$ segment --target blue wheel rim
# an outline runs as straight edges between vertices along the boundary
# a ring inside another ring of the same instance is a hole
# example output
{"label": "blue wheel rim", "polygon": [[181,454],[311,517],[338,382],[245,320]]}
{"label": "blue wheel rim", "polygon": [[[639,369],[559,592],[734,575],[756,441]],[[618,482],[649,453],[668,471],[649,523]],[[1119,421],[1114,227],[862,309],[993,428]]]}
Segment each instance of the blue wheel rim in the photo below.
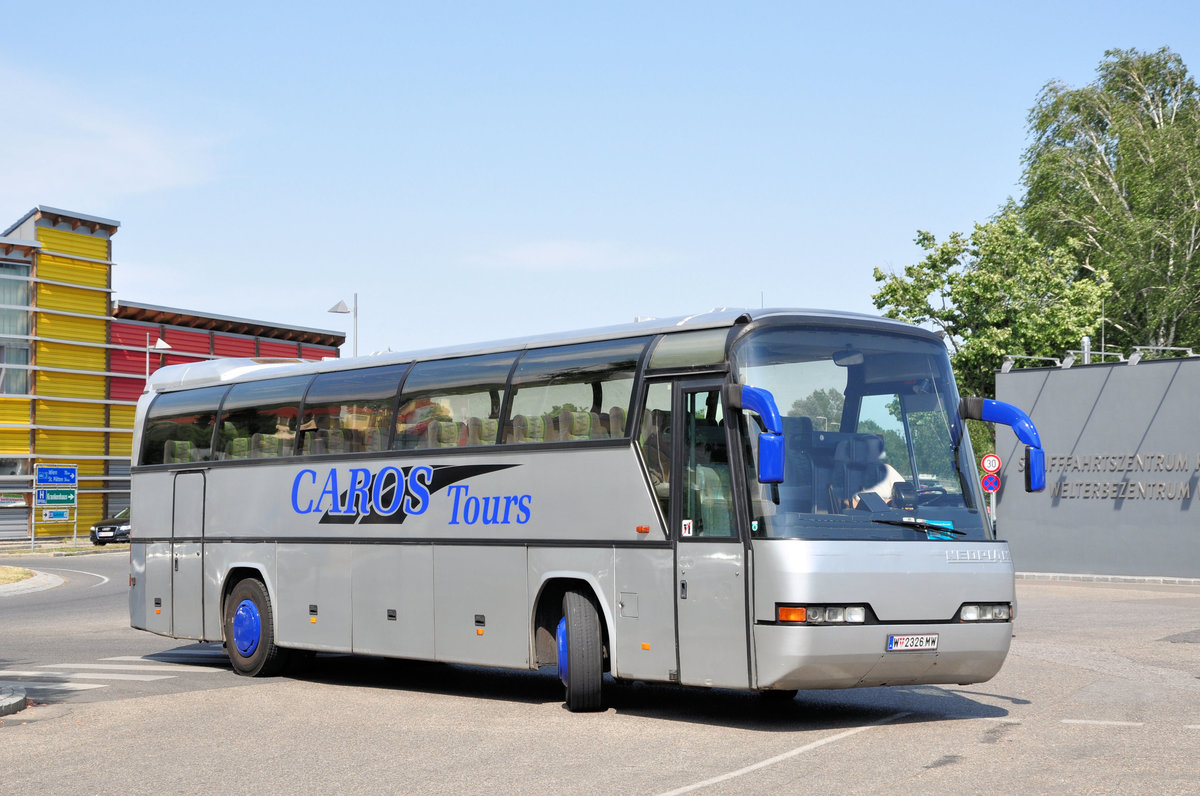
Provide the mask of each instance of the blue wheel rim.
{"label": "blue wheel rim", "polygon": [[557,648],[557,660],[560,679],[564,686],[567,685],[568,677],[568,649],[567,642],[566,621],[565,616],[557,626],[556,634]]}
{"label": "blue wheel rim", "polygon": [[257,606],[252,600],[243,600],[236,608],[233,619],[233,640],[235,647],[241,656],[246,657],[253,655],[258,646],[262,630],[261,617]]}

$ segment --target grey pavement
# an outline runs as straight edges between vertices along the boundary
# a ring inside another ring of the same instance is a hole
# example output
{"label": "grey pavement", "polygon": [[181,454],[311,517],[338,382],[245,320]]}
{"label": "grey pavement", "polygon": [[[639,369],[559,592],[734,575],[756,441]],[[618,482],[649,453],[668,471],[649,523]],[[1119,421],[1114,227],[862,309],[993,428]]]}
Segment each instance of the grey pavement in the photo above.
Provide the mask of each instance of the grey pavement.
{"label": "grey pavement", "polygon": [[[9,584],[0,585],[0,598],[13,595],[40,591],[53,588],[62,584],[64,579],[56,575],[33,570],[34,576],[23,581]],[[27,706],[27,699],[25,690],[21,687],[9,684],[0,684],[0,717],[7,716],[22,710]]]}

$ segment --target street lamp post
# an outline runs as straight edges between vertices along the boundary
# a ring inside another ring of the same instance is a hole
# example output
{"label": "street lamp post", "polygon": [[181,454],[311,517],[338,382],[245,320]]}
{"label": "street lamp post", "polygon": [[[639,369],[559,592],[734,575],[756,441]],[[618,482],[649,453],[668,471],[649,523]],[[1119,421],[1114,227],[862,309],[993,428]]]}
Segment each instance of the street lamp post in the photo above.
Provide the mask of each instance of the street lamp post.
{"label": "street lamp post", "polygon": [[150,372],[150,354],[152,350],[171,350],[173,347],[160,337],[151,346],[150,339],[151,333],[147,332],[146,337],[145,360],[145,379],[148,383]]}
{"label": "street lamp post", "polygon": [[353,293],[353,308],[347,307],[345,300],[339,300],[339,302],[327,311],[331,313],[338,313],[343,314],[352,313],[353,340],[352,347],[352,356],[357,358],[357,317],[358,313],[357,292]]}

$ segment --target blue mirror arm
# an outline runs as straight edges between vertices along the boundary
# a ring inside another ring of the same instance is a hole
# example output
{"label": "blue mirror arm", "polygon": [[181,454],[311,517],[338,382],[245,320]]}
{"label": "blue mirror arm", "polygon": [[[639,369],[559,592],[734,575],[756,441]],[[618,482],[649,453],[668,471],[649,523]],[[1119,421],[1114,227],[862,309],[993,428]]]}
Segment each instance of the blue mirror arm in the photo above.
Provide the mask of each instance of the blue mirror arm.
{"label": "blue mirror arm", "polygon": [[964,419],[973,419],[1010,426],[1021,442],[1039,449],[1042,448],[1039,432],[1028,415],[1022,410],[1014,405],[990,399],[974,398],[963,398],[960,405],[960,413]]}
{"label": "blue mirror arm", "polygon": [[781,418],[773,395],[765,389],[726,383],[723,390],[726,408],[732,410],[748,410],[757,413],[766,429],[759,434],[758,457],[758,481],[765,484],[776,484],[784,482],[785,450],[785,442]]}
{"label": "blue mirror arm", "polygon": [[766,430],[774,434],[783,434],[783,429],[780,414],[772,394],[766,389],[749,386],[727,385],[726,396],[726,404],[733,409],[745,409],[755,412],[761,417]]}
{"label": "blue mirror arm", "polygon": [[1027,414],[1017,407],[1007,403],[989,399],[975,398],[963,398],[960,403],[960,415],[966,420],[973,419],[1010,426],[1020,441],[1025,444],[1025,461],[1026,491],[1034,492],[1044,490],[1046,481],[1045,468],[1045,456],[1037,429]]}

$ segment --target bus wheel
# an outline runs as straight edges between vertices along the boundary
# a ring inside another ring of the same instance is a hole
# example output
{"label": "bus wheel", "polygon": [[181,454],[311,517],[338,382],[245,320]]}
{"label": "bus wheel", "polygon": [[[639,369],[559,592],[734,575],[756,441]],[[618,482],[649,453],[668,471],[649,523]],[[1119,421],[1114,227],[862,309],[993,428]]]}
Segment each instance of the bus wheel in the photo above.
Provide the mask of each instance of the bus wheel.
{"label": "bus wheel", "polygon": [[564,595],[563,604],[564,616],[558,627],[558,660],[560,677],[566,688],[565,706],[572,712],[595,711],[602,709],[603,656],[600,620],[596,606],[589,597],[579,591],[569,591]]}
{"label": "bus wheel", "polygon": [[225,603],[224,632],[227,652],[234,670],[242,676],[272,676],[279,673],[287,661],[286,651],[276,646],[274,642],[273,615],[269,597],[264,585],[256,579],[248,578],[237,582]]}

